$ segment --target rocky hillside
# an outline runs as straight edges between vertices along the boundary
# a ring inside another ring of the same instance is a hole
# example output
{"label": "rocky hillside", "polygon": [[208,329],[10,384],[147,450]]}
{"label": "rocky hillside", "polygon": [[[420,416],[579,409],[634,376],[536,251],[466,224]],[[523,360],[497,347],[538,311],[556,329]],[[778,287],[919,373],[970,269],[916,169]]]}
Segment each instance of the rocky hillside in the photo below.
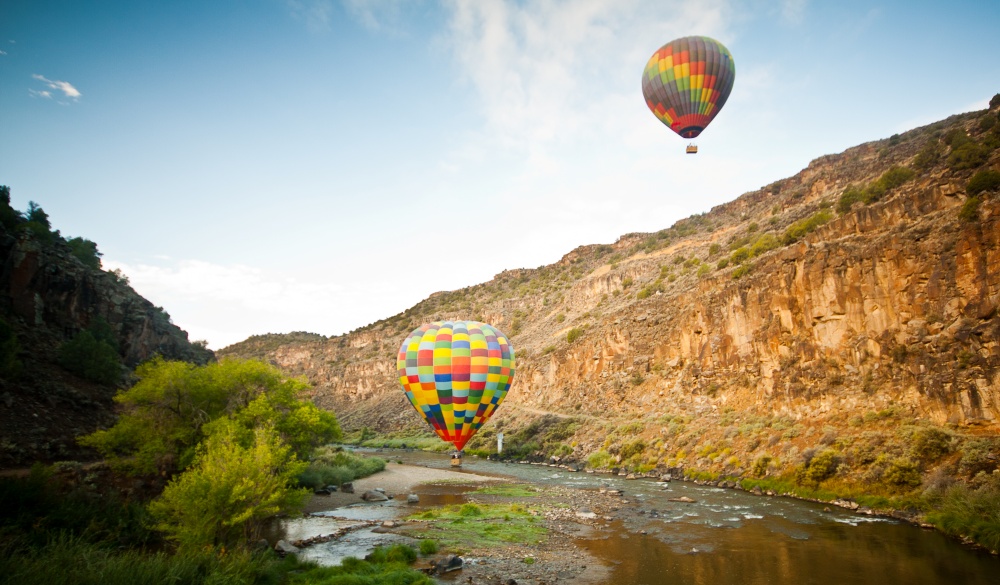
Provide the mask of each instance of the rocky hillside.
{"label": "rocky hillside", "polygon": [[[5,223],[0,223],[0,321],[12,334],[16,366],[0,371],[0,466],[16,466],[38,460],[67,459],[81,454],[74,437],[94,430],[112,419],[114,393],[126,382],[129,368],[155,355],[200,363],[213,359],[212,352],[188,341],[187,333],[171,323],[167,313],[139,295],[119,276],[83,264],[60,237],[41,238],[10,218],[17,217],[4,200]],[[117,348],[122,367],[116,382],[92,382],[60,366],[60,348],[75,335],[100,323]]]}
{"label": "rocky hillside", "polygon": [[973,477],[996,469],[1000,426],[1000,126],[995,109],[971,113],[815,160],[800,172],[656,233],[627,234],[612,245],[581,246],[551,266],[504,271],[491,281],[455,291],[438,293],[402,313],[336,338],[269,336],[267,346],[254,339],[222,350],[219,355],[261,355],[293,374],[306,376],[316,388],[316,402],[337,412],[346,428],[369,426],[386,433],[423,425],[398,389],[394,355],[405,334],[430,319],[474,319],[490,322],[510,336],[516,349],[517,373],[506,402],[472,447],[487,447],[496,429],[504,429],[512,450],[520,443],[537,456],[556,456],[639,469],[682,467],[711,474],[769,474],[809,467],[817,452],[839,461],[839,474],[890,489],[907,489],[938,475]]}

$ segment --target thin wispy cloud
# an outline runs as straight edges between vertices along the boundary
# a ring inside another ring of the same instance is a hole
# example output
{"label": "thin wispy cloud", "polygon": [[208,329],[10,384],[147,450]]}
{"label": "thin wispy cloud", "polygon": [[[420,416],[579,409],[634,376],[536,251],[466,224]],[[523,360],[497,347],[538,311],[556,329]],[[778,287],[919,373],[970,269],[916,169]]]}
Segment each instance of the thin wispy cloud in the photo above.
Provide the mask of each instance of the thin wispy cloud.
{"label": "thin wispy cloud", "polygon": [[348,14],[366,28],[373,31],[387,32],[395,32],[400,26],[402,22],[403,8],[416,4],[411,0],[342,0],[343,5]]}
{"label": "thin wispy cloud", "polygon": [[634,95],[642,67],[655,49],[672,38],[694,34],[726,37],[728,8],[727,0],[707,0],[694,7],[683,1],[664,2],[654,10],[642,2],[617,0],[558,1],[552,0],[524,4],[499,0],[468,1],[452,0],[447,5],[451,12],[448,41],[465,75],[480,95],[483,113],[490,128],[505,145],[533,148],[555,141],[570,142],[578,132],[588,132],[614,114],[608,104],[621,94]]}
{"label": "thin wispy cloud", "polygon": [[308,29],[314,32],[326,31],[330,29],[330,25],[333,14],[333,4],[332,0],[286,0],[286,4],[291,12],[292,17],[305,23]]}
{"label": "thin wispy cloud", "polygon": [[2,50],[0,50],[0,56],[4,56],[7,55],[7,52]]}
{"label": "thin wispy cloud", "polygon": [[[76,101],[81,97],[82,93],[70,83],[65,81],[55,80],[50,80],[39,74],[33,74],[32,78],[41,82],[49,88],[58,92],[62,92],[65,97]],[[44,90],[34,91],[36,90],[28,90],[35,96],[47,98],[53,98],[51,92]]]}
{"label": "thin wispy cloud", "polygon": [[[264,329],[275,331],[282,329],[279,323],[298,323],[301,329],[329,332],[336,331],[336,325],[322,315],[317,316],[317,308],[330,309],[355,304],[360,293],[330,282],[313,282],[298,278],[275,275],[261,269],[239,264],[226,265],[200,260],[163,259],[161,263],[146,263],[128,264],[112,260],[103,263],[106,270],[120,269],[128,277],[133,288],[156,304],[168,305],[173,321],[190,332],[193,338],[210,338],[216,348],[241,340]],[[232,327],[233,315],[253,315],[244,327]]]}
{"label": "thin wispy cloud", "polygon": [[797,25],[802,23],[804,19],[807,6],[808,0],[783,0],[781,7],[781,16],[783,21],[788,24]]}

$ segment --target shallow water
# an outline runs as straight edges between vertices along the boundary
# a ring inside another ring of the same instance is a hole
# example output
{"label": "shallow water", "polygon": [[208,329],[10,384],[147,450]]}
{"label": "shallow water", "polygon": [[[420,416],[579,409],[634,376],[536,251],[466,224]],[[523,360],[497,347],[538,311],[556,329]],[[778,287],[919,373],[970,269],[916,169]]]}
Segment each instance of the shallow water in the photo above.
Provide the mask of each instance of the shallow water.
{"label": "shallow water", "polygon": [[[890,519],[873,517],[833,507],[828,513],[823,505],[790,499],[757,496],[741,491],[676,482],[664,485],[648,480],[629,480],[604,474],[573,473],[546,466],[502,463],[467,457],[461,470],[478,474],[508,476],[538,484],[556,484],[583,489],[620,488],[634,512],[577,541],[577,545],[613,566],[610,583],[650,584],[747,585],[778,583],[818,585],[871,584],[995,584],[1000,582],[1000,559],[964,546],[940,533]],[[464,493],[476,488],[450,485],[420,486],[420,504],[416,508],[395,504],[376,509],[367,504],[331,512],[340,517],[377,513],[393,517],[428,507],[464,502]],[[347,549],[362,557],[378,544],[388,543],[387,536],[364,530],[348,534],[346,542],[333,542],[309,548],[307,556],[324,564],[339,562]],[[392,450],[380,454],[405,463],[447,469],[448,455]],[[669,502],[669,498],[689,496],[695,503]],[[305,526],[290,524],[292,530],[304,530]]]}

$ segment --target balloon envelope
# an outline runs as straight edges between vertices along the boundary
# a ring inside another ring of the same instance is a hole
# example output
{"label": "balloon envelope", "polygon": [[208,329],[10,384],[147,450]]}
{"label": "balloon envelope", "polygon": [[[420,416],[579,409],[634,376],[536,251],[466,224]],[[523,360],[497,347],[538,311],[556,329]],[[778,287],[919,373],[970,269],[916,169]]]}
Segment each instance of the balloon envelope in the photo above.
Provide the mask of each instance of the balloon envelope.
{"label": "balloon envelope", "polygon": [[399,379],[407,398],[418,412],[443,440],[453,443],[459,451],[466,443],[491,416],[504,399],[510,387],[514,373],[514,350],[505,336],[491,325],[473,321],[440,321],[422,325],[407,336],[400,348],[397,360]]}
{"label": "balloon envelope", "polygon": [[655,52],[646,65],[642,79],[642,92],[648,106],[655,116],[665,125],[684,138],[693,138],[698,136],[716,116],[726,102],[732,89],[735,77],[735,67],[733,59],[728,49],[716,40],[701,35],[677,39],[666,44]]}

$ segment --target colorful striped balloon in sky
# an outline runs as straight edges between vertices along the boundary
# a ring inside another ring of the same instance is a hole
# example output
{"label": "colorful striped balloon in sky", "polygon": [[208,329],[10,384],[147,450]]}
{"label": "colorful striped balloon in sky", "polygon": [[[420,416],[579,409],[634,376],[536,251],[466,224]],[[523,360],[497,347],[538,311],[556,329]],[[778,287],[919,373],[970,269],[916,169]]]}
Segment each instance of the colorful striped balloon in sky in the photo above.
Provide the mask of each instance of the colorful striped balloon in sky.
{"label": "colorful striped balloon in sky", "polygon": [[656,51],[648,61],[642,76],[642,91],[648,107],[661,122],[684,138],[696,138],[715,117],[726,102],[733,87],[735,76],[735,66],[732,56],[726,47],[714,39],[702,36],[688,36],[671,41]]}
{"label": "colorful striped balloon in sky", "polygon": [[409,401],[439,436],[461,450],[468,441],[492,415],[503,401],[510,387],[514,373],[514,350],[506,337],[491,325],[474,321],[439,321],[422,325],[407,336],[399,349],[397,367],[400,382]]}

